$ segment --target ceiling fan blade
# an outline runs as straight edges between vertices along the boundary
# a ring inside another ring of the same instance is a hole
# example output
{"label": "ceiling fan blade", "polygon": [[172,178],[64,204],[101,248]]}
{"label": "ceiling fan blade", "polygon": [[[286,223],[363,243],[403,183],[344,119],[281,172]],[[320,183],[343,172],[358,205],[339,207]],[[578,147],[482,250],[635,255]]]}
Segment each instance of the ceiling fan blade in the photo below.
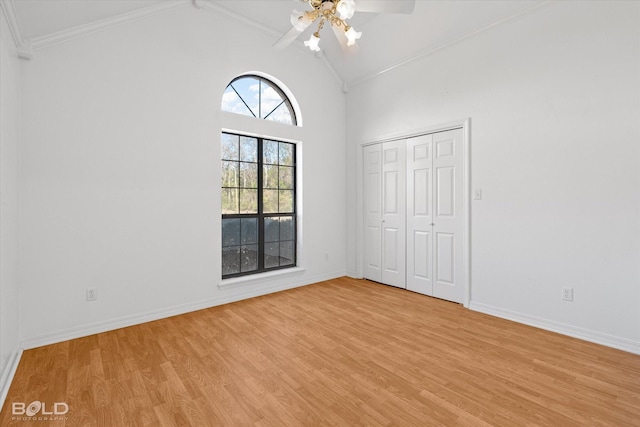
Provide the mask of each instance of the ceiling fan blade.
{"label": "ceiling fan blade", "polygon": [[356,11],[361,12],[388,13],[409,14],[413,13],[415,6],[415,0],[356,0]]}
{"label": "ceiling fan blade", "polygon": [[273,46],[274,49],[284,49],[296,40],[296,38],[303,32],[293,27],[289,31],[282,36]]}
{"label": "ceiling fan blade", "polygon": [[347,55],[354,55],[359,50],[357,43],[351,46],[347,45],[348,40],[342,28],[337,26],[331,25],[331,29],[332,29],[343,51]]}

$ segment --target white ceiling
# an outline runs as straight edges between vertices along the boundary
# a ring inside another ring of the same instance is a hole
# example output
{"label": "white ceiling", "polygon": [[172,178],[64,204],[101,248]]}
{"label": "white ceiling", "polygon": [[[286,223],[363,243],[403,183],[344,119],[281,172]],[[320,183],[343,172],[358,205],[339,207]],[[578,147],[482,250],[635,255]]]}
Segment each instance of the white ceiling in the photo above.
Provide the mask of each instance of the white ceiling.
{"label": "white ceiling", "polygon": [[[454,1],[432,0],[417,0],[414,12],[410,15],[392,14],[377,14],[360,12],[349,22],[355,29],[363,32],[357,51],[348,55],[343,52],[330,29],[326,27],[321,34],[321,45],[325,58],[341,80],[348,83],[356,82],[438,49],[524,13],[546,2],[541,0],[460,0]],[[290,29],[290,14],[293,9],[304,10],[310,8],[297,0],[119,0],[12,0],[15,15],[24,40],[44,38],[97,22],[105,22],[169,5],[194,3],[199,6],[210,6],[217,12],[230,14],[230,19],[241,19],[263,29],[274,42],[284,33]],[[297,39],[300,46],[316,26],[312,26]]]}

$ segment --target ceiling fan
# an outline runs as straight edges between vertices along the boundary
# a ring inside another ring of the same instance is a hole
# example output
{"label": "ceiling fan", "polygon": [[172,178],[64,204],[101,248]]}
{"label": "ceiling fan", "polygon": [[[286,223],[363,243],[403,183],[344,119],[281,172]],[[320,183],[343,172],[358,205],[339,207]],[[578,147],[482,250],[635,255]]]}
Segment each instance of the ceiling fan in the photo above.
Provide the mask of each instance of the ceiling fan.
{"label": "ceiling fan", "polygon": [[411,14],[415,7],[415,0],[298,0],[299,2],[308,4],[313,9],[301,12],[294,9],[291,15],[291,23],[293,27],[274,44],[274,48],[282,49],[293,43],[302,32],[314,23],[318,21],[318,28],[304,44],[312,51],[319,52],[320,32],[326,24],[330,26],[344,50],[356,44],[356,40],[360,38],[362,33],[358,32],[346,22],[353,17],[355,12],[389,13]]}

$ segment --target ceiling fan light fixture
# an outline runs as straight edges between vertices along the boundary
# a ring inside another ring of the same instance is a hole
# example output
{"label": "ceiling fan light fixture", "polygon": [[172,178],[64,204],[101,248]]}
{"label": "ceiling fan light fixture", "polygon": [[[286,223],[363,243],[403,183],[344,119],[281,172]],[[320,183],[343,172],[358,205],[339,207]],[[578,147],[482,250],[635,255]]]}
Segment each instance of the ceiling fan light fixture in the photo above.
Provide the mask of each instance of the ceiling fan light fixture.
{"label": "ceiling fan light fixture", "polygon": [[[341,28],[347,36],[347,46],[353,46],[363,33],[354,31],[348,24],[347,20],[354,16],[356,9],[356,0],[298,0],[301,2],[306,3],[311,6],[312,10],[304,12],[293,10],[290,19],[293,28],[290,32],[302,32],[313,23],[318,23],[318,27],[309,40],[304,42],[304,45],[314,52],[321,52],[319,45],[320,33],[326,23],[336,31]],[[344,45],[342,38],[340,42]]]}

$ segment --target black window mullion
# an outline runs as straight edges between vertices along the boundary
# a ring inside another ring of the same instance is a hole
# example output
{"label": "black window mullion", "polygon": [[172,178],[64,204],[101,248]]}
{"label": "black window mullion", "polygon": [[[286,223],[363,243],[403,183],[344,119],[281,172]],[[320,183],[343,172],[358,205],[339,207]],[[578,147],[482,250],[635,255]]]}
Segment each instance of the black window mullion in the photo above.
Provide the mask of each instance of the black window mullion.
{"label": "black window mullion", "polygon": [[264,119],[266,119],[274,112],[283,104],[285,103],[285,100],[284,100],[281,102],[265,116]]}
{"label": "black window mullion", "polygon": [[281,144],[282,143],[278,142],[277,147],[277,164],[276,169],[277,167],[277,182],[276,186],[277,192],[277,205],[278,213],[280,213],[280,172],[279,174],[280,168],[280,150]]}
{"label": "black window mullion", "polygon": [[293,211],[291,216],[294,225],[293,230],[293,264],[297,266],[297,231],[298,227],[297,220],[297,145],[293,143],[292,147],[293,155],[292,163],[293,169],[292,168],[293,178]]}
{"label": "black window mullion", "polygon": [[238,96],[239,98],[255,118],[256,118],[256,116],[255,114],[245,101],[244,99],[238,92],[232,84],[230,84],[231,87]]}
{"label": "black window mullion", "polygon": [[263,139],[258,137],[258,151],[257,155],[258,167],[258,270],[263,272],[264,268],[264,226],[263,197]]}
{"label": "black window mullion", "polygon": [[262,83],[263,85],[262,79],[259,79],[259,94],[258,92],[259,98],[258,108],[259,112],[259,118],[262,118]]}

